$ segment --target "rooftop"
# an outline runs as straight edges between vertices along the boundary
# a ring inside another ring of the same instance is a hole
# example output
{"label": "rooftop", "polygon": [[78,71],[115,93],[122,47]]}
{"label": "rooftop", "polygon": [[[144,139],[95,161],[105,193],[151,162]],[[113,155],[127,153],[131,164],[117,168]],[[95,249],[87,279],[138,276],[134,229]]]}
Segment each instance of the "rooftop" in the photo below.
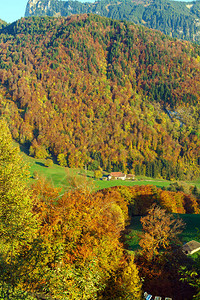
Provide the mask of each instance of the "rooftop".
{"label": "rooftop", "polygon": [[195,253],[196,252],[200,250],[200,243],[196,241],[193,240],[189,242],[184,245],[183,244],[182,250],[186,255]]}

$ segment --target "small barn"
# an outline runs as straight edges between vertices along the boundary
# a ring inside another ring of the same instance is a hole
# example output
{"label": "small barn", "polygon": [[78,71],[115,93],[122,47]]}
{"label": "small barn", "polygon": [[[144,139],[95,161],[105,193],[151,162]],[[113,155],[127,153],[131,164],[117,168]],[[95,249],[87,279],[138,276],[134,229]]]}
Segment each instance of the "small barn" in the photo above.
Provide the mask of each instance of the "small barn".
{"label": "small barn", "polygon": [[131,174],[127,174],[126,176],[126,180],[129,180],[134,181],[135,179],[135,175]]}
{"label": "small barn", "polygon": [[193,240],[189,242],[184,245],[183,244],[182,251],[187,255],[192,254],[198,251],[200,251],[200,243],[196,241]]}

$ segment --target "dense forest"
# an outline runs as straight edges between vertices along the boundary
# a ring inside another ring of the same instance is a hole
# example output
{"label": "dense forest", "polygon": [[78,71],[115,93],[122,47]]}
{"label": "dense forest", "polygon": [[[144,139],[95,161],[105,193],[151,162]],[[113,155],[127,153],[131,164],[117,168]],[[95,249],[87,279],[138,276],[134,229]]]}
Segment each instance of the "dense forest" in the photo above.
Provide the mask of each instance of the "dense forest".
{"label": "dense forest", "polygon": [[[54,187],[43,179],[39,178],[30,186],[28,167],[24,162],[18,148],[14,147],[12,138],[5,120],[1,116],[0,121],[0,289],[0,299],[7,300],[100,300],[143,299],[144,291],[150,291],[153,295],[168,296],[178,300],[191,300],[195,294],[199,300],[200,290],[199,279],[200,257],[187,257],[182,251],[182,243],[179,236],[184,228],[182,220],[173,216],[171,212],[195,214],[199,213],[200,207],[200,193],[194,188],[188,195],[182,191],[176,192],[159,189],[153,186],[117,187],[94,192],[89,185],[85,185],[76,182],[66,191]],[[142,231],[138,237],[140,249],[133,252],[128,246],[129,225],[135,215],[141,216]],[[181,186],[177,185],[172,187],[180,190]]]}
{"label": "dense forest", "polygon": [[29,0],[27,6],[25,16],[42,16],[46,15],[51,16],[69,16],[73,14],[91,13],[96,14],[114,19],[130,21],[155,29],[160,30],[164,33],[169,35],[175,38],[188,40],[194,42],[200,43],[200,1],[186,2],[163,0],[133,0],[135,1],[125,0],[120,1],[116,0],[104,0],[93,2],[63,1],[57,0],[50,1],[46,0],[39,0],[37,1]]}
{"label": "dense forest", "polygon": [[96,169],[100,167],[108,171],[127,171],[154,177],[188,179],[199,175],[200,157],[200,125],[199,121],[200,105],[200,47],[186,42],[176,41],[159,32],[129,23],[117,21],[94,15],[83,15],[66,18],[36,17],[22,19],[0,30],[0,113],[7,119],[14,139],[28,148],[30,154],[38,158],[53,158],[63,166]]}

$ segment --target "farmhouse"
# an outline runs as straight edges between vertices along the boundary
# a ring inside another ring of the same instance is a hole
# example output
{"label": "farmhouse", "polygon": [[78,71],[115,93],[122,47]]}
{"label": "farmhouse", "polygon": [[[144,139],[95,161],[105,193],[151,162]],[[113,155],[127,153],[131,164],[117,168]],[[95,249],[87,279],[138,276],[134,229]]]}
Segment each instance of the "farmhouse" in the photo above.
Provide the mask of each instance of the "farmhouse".
{"label": "farmhouse", "polygon": [[135,175],[131,174],[125,174],[121,172],[112,172],[107,176],[107,180],[118,180],[116,179],[123,180],[135,180]]}
{"label": "farmhouse", "polygon": [[126,174],[125,174],[121,172],[111,172],[108,176],[108,180],[115,179],[125,180],[126,178]]}
{"label": "farmhouse", "polygon": [[200,251],[200,243],[196,241],[193,240],[189,242],[184,245],[183,244],[182,251],[187,255],[192,254],[198,251]]}

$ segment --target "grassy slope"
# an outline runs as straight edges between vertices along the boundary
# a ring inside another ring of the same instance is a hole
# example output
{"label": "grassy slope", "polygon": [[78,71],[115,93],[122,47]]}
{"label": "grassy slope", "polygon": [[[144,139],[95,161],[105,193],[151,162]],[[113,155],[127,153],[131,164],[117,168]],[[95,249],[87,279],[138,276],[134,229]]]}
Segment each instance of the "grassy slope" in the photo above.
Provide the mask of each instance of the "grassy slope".
{"label": "grassy slope", "polygon": [[[70,174],[75,176],[84,177],[85,173],[83,170],[77,169],[73,169],[65,168],[55,164],[51,167],[45,167],[45,160],[32,158],[24,154],[25,159],[30,166],[31,181],[34,181],[33,176],[34,172],[36,172],[51,182],[54,186],[58,187],[62,187],[66,185],[66,177]],[[158,187],[168,186],[172,182],[165,180],[157,179],[151,179],[146,177],[142,178],[138,178],[137,181],[131,181],[115,180],[111,181],[93,180],[93,171],[87,171],[86,175],[89,180],[93,181],[96,190],[98,190],[115,186],[125,185],[126,186],[142,185],[149,184],[155,185]]]}
{"label": "grassy slope", "polygon": [[[56,164],[51,167],[45,167],[45,160],[32,158],[25,154],[23,154],[26,161],[29,162],[31,177],[35,171],[50,180],[54,186],[58,186],[58,187],[62,186],[66,184],[66,177],[69,173],[76,176],[82,176],[86,173],[82,170],[78,169],[74,169],[64,168]],[[95,188],[97,190],[110,187],[123,185],[128,186],[141,185],[145,185],[149,184],[157,186],[158,188],[165,187],[169,186],[172,182],[168,180],[158,179],[151,178],[138,176],[136,181],[131,181],[115,180],[111,181],[93,180],[93,172],[88,170],[86,174],[88,179],[94,182]],[[188,182],[188,184],[195,185],[200,189],[200,180],[192,182]]]}
{"label": "grassy slope", "polygon": [[154,179],[147,177],[138,176],[136,181],[131,181],[115,180],[111,181],[93,180],[93,171],[87,171],[85,174],[85,171],[78,169],[71,169],[62,167],[56,164],[50,167],[45,167],[45,159],[36,159],[31,157],[27,155],[27,149],[22,146],[20,146],[23,157],[25,161],[29,164],[30,168],[31,182],[35,181],[33,178],[34,172],[37,172],[40,176],[45,177],[49,181],[56,187],[63,187],[67,185],[66,179],[68,175],[77,176],[83,179],[86,175],[88,179],[92,181],[95,187],[95,190],[98,190],[115,186],[119,186],[123,185],[128,186],[141,185],[150,184],[155,185],[160,188],[164,186],[169,186],[171,181],[159,179]]}
{"label": "grassy slope", "polygon": [[[36,159],[31,157],[27,155],[25,149],[21,148],[25,160],[30,166],[30,172],[33,177],[34,172],[38,172],[42,176],[46,177],[54,186],[59,187],[66,185],[66,178],[68,174],[80,176],[86,173],[82,170],[78,169],[73,169],[65,168],[55,164],[51,167],[45,167],[45,159]],[[172,182],[168,180],[158,179],[151,178],[143,176],[138,176],[136,181],[130,182],[132,181],[127,181],[117,180],[111,181],[93,180],[93,172],[88,170],[86,174],[88,179],[94,181],[95,189],[98,190],[115,186],[126,185],[124,186],[145,185],[149,184],[157,186],[159,188],[160,188],[169,186]],[[195,185],[200,189],[200,179],[192,182],[187,182],[188,184]]]}
{"label": "grassy slope", "polygon": [[97,189],[110,188],[108,187],[119,186],[129,186],[142,185],[146,185],[148,184],[157,186],[158,188],[165,187],[170,186],[168,185],[172,182],[168,180],[157,179],[146,177],[137,176],[136,181],[125,181],[121,180],[105,181],[99,181],[101,180],[96,181],[96,183]]}

